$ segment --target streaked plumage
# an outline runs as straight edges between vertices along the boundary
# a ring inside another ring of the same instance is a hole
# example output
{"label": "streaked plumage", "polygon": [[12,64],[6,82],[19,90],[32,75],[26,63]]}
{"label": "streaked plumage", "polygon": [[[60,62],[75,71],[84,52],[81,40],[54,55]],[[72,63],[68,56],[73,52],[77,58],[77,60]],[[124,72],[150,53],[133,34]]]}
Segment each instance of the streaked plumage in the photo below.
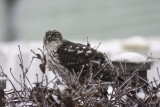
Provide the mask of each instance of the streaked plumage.
{"label": "streaked plumage", "polygon": [[[82,74],[82,75],[86,75],[91,69],[89,68],[92,68],[92,72],[94,73],[98,72],[98,70],[102,68],[102,66],[106,63],[106,59],[103,53],[100,52],[93,48],[89,47],[89,46],[78,43],[74,43],[64,39],[63,38],[60,32],[55,30],[51,30],[47,32],[44,38],[44,45],[47,51],[48,56],[47,58],[49,63],[53,63],[49,65],[54,65],[64,67],[62,68],[67,69],[68,72],[72,72],[74,70],[75,73],[80,72],[80,71],[82,68],[83,65],[84,67]],[[101,72],[104,76],[103,75],[103,79],[108,78],[109,74],[109,73],[106,67],[104,67],[104,68]],[[51,57],[52,55],[52,59]]]}

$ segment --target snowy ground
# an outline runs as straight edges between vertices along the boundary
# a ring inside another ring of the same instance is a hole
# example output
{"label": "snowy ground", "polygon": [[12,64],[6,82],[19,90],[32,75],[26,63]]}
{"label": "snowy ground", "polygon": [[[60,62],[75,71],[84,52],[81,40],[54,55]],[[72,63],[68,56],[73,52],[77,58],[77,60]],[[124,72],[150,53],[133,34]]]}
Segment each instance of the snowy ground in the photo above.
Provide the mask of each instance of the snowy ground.
{"label": "snowy ground", "polygon": [[[17,56],[19,53],[18,48],[18,44],[19,46],[20,44],[23,57],[23,60],[26,67],[28,67],[32,58],[33,55],[31,51],[30,52],[31,49],[35,51],[35,52],[39,52],[37,48],[42,48],[42,41],[38,42],[23,42],[5,43],[1,43],[0,46],[0,64],[3,68],[4,72],[8,75],[11,80],[16,84],[10,74],[10,68],[12,68],[13,75],[19,80],[20,77],[18,76],[21,74],[19,65],[19,61]],[[98,49],[98,50],[104,52],[111,58],[124,52],[133,51],[135,51],[145,56],[146,56],[145,54],[146,52],[149,56],[151,52],[153,57],[159,57],[160,59],[160,40],[157,40],[151,39],[145,44],[149,46],[149,48],[145,48],[145,49],[140,51],[134,50],[128,50],[128,48],[125,48],[124,44],[126,43],[126,42],[122,40],[117,40],[101,41],[100,40],[101,44]],[[39,66],[36,66],[40,63],[38,60],[34,60],[32,65],[28,74],[28,76],[32,82],[36,81],[36,75],[34,74],[39,74],[40,77],[42,73],[40,71]],[[160,63],[159,61],[155,61],[152,66],[151,68],[152,69],[148,71],[148,78],[150,81],[153,80],[153,76],[154,77],[157,79],[159,79],[157,73],[157,67],[160,67]],[[92,41],[90,40],[91,47],[95,47],[98,46],[99,42],[100,41]],[[47,74],[50,79],[53,78],[53,74],[50,72],[45,73]],[[8,89],[12,88],[11,87],[8,83],[7,88]],[[78,42],[86,44],[86,42],[75,41]],[[17,88],[21,88],[19,87],[17,86]],[[138,42],[137,43],[138,45]]]}

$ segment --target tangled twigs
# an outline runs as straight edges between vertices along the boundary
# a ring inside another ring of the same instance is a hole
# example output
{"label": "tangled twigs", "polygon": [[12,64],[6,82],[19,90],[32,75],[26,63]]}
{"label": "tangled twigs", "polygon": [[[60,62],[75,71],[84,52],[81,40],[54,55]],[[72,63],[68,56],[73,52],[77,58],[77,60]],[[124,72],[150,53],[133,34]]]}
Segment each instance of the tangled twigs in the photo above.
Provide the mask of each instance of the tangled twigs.
{"label": "tangled twigs", "polygon": [[[97,73],[93,74],[92,69],[92,64],[91,62],[90,70],[86,76],[82,76],[84,68],[84,65],[79,73],[77,73],[73,70],[73,72],[66,75],[68,76],[61,79],[67,78],[68,79],[67,83],[65,80],[65,86],[59,79],[59,84],[54,81],[60,77],[56,76],[52,76],[55,78],[49,80],[45,73],[46,62],[47,63],[44,49],[38,49],[41,53],[37,53],[32,50],[31,51],[34,55],[30,61],[29,66],[25,67],[25,62],[23,59],[23,55],[20,46],[18,46],[19,50],[19,54],[18,56],[20,63],[19,65],[21,69],[22,75],[19,76],[20,79],[17,79],[10,68],[10,73],[15,82],[22,88],[20,90],[16,89],[15,84],[10,79],[9,81],[13,89],[5,92],[4,98],[4,106],[9,107],[22,107],[26,106],[33,107],[116,107],[114,106],[123,107],[151,107],[151,106],[155,107],[159,107],[160,101],[160,95],[159,97],[160,89],[160,85],[157,79],[153,78],[154,81],[150,82],[139,76],[136,72],[140,67],[136,68],[134,72],[130,75],[125,75],[125,73],[122,73],[119,76],[119,71],[112,65],[112,63],[107,56],[108,62],[103,66],[107,66],[109,70],[113,73],[114,77],[111,82],[101,81],[102,75],[95,78],[101,71],[103,67],[98,70]],[[42,62],[38,65],[43,75],[35,74],[36,82],[31,83],[30,78],[26,75],[31,72],[32,62],[37,59]],[[55,72],[56,71],[62,73],[66,72],[66,69],[62,69],[60,66],[56,66]],[[0,65],[0,69],[3,75],[8,78],[4,71]],[[125,67],[121,66],[124,72],[125,72]],[[118,83],[121,82],[117,79],[122,79],[121,84]],[[157,72],[160,79],[158,67]],[[142,94],[144,97],[138,95]],[[54,68],[55,66],[49,65]],[[41,79],[37,78],[41,77]],[[65,88],[62,90],[61,88]]]}
{"label": "tangled twigs", "polygon": [[47,61],[46,62],[46,57],[44,49],[44,45],[43,48],[43,50],[39,48],[38,49],[41,53],[42,54],[36,53],[32,50],[30,51],[36,55],[37,56],[32,58],[36,58],[40,60],[41,61],[41,65],[40,63],[39,67],[43,73],[45,73],[45,69]]}

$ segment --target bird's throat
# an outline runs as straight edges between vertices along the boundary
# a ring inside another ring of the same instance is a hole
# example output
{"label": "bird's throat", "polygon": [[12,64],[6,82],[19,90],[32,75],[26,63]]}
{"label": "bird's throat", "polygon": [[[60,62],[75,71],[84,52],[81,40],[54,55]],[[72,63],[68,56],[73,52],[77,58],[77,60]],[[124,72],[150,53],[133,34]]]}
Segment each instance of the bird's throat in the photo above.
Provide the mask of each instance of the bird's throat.
{"label": "bird's throat", "polygon": [[47,42],[47,44],[45,46],[46,50],[50,53],[52,51],[57,52],[57,50],[61,44],[60,42],[54,41],[49,41],[51,42]]}

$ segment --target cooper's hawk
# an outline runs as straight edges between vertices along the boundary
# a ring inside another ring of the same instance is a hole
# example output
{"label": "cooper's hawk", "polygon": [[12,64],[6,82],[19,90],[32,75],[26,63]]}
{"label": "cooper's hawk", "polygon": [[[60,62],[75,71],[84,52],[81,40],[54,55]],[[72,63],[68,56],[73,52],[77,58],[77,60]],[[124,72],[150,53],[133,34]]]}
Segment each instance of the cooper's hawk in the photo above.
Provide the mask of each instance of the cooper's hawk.
{"label": "cooper's hawk", "polygon": [[[108,69],[105,64],[106,64],[107,61],[104,54],[89,46],[78,43],[74,43],[67,40],[63,39],[62,35],[59,31],[55,30],[48,30],[50,31],[46,32],[44,39],[44,44],[45,48],[47,51],[47,56],[48,64],[50,69],[53,69],[57,67],[63,68],[67,71],[65,72],[72,72],[74,71],[75,73],[80,72],[83,67],[82,76],[87,75],[90,71],[94,73],[92,74],[95,74],[100,71],[100,72],[96,77],[100,76],[100,74],[104,74],[103,75],[102,79],[108,79],[109,73]],[[61,72],[62,74],[64,73],[62,72]]]}

